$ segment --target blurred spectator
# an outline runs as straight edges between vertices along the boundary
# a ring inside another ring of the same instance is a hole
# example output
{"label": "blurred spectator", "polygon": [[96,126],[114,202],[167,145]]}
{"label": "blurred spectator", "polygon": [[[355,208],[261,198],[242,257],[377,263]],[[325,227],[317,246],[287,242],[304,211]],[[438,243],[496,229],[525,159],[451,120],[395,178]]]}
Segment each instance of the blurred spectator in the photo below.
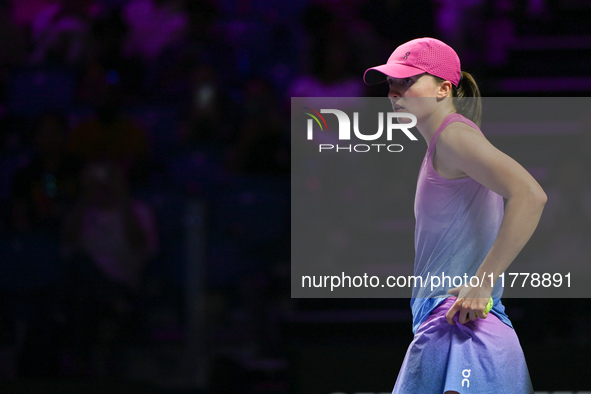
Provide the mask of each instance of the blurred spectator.
{"label": "blurred spectator", "polygon": [[103,373],[104,362],[91,362],[89,351],[93,346],[110,344],[116,339],[134,334],[138,323],[134,303],[142,283],[143,273],[149,260],[158,253],[158,236],[154,215],[150,206],[130,196],[127,183],[122,170],[114,163],[103,162],[88,164],[82,173],[83,192],[78,202],[68,215],[63,232],[63,253],[67,262],[67,307],[71,331],[70,336],[73,355],[74,373]]}
{"label": "blurred spectator", "polygon": [[13,188],[14,179],[18,171],[30,164],[31,158],[34,154],[30,143],[31,135],[34,134],[35,125],[24,125],[22,121],[10,113],[8,116],[0,117],[0,149],[2,153],[0,156],[0,203],[2,206],[2,215],[5,220],[1,221],[3,231],[13,224],[11,215]]}
{"label": "blurred spectator", "polygon": [[[589,242],[591,235],[591,185],[585,156],[579,154],[578,148],[583,151],[580,141],[569,149],[567,154],[552,166],[550,185],[544,188],[549,198],[534,238],[535,242],[530,248],[532,272],[559,272],[563,274],[570,273],[574,281],[585,284],[590,279],[589,262],[591,258],[591,246]],[[591,315],[582,298],[572,298],[566,305],[557,299],[549,299],[544,301],[544,308],[554,308],[555,314],[544,314],[546,339],[550,341],[574,341],[581,345],[588,344],[591,340],[588,328],[591,321]],[[574,292],[574,296],[582,294],[583,288],[579,286],[572,287],[580,292]],[[572,315],[578,316],[573,320]]]}
{"label": "blurred spectator", "polygon": [[245,106],[245,115],[238,139],[234,145],[228,149],[227,158],[227,164],[230,169],[241,173],[258,174],[287,175],[290,171],[290,155],[289,134],[284,132],[284,128],[281,122],[281,113],[277,105],[277,98],[269,82],[263,79],[253,79],[247,82],[244,102]]}
{"label": "blurred spectator", "polygon": [[18,26],[30,26],[33,21],[41,11],[55,2],[55,0],[9,0],[12,8],[12,18]]}
{"label": "blurred spectator", "polygon": [[104,92],[99,92],[97,99],[97,114],[73,128],[69,138],[68,145],[71,154],[82,161],[89,162],[104,160],[117,162],[127,171],[132,171],[149,156],[149,141],[145,131],[134,123],[126,116],[121,111],[119,91],[114,87],[107,87]]}
{"label": "blurred spectator", "polygon": [[76,161],[67,155],[66,146],[66,140],[67,126],[64,118],[54,114],[46,114],[39,119],[33,140],[36,151],[36,155],[27,166],[18,171],[13,181],[12,194],[12,224],[14,229],[19,232],[26,231],[47,231],[51,232],[59,229],[64,215],[70,204],[75,200],[77,191],[77,171],[78,167]]}
{"label": "blurred spectator", "polygon": [[[359,13],[361,17],[369,22],[373,27],[379,36],[386,40],[385,46],[390,49],[386,56],[389,56],[392,50],[402,43],[412,39],[428,36],[434,36],[434,23],[435,19],[434,10],[434,3],[439,3],[429,0],[367,0],[360,7]],[[409,19],[412,18],[412,24]]]}
{"label": "blurred spectator", "polygon": [[358,53],[352,44],[353,41],[349,35],[347,26],[343,21],[339,20],[324,6],[312,5],[304,12],[303,22],[310,39],[309,48],[309,64],[303,66],[306,74],[295,79],[289,89],[289,97],[362,97],[364,90],[364,85],[358,73],[356,53]]}
{"label": "blurred spectator", "polygon": [[563,158],[553,166],[551,177],[552,184],[546,188],[548,196],[548,200],[536,235],[538,252],[535,256],[536,265],[539,270],[545,272],[554,272],[557,268],[557,264],[561,261],[568,261],[568,267],[572,270],[580,270],[579,274],[589,278],[588,262],[591,257],[591,246],[588,241],[591,236],[591,188],[587,169],[584,157],[576,155]]}
{"label": "blurred spectator", "polygon": [[[13,180],[9,216],[11,227],[10,238],[18,241],[9,252],[5,250],[2,259],[7,265],[3,274],[12,279],[17,287],[27,289],[25,297],[19,296],[19,308],[31,314],[25,320],[27,329],[22,342],[22,349],[18,356],[18,375],[22,377],[55,378],[59,372],[59,318],[56,318],[56,299],[51,288],[61,276],[58,250],[59,234],[67,211],[76,198],[78,190],[78,167],[75,161],[67,155],[66,146],[67,123],[63,116],[51,113],[38,118],[32,137],[34,151],[32,159],[17,172]],[[26,130],[21,122],[20,133]]]}
{"label": "blurred spectator", "polygon": [[144,70],[139,61],[122,56],[122,46],[129,29],[118,11],[111,11],[99,17],[92,22],[88,54],[88,58],[81,70],[81,78],[78,90],[78,98],[81,102],[96,105],[97,97],[104,92],[115,87],[118,89],[118,95],[123,95],[125,100],[133,102],[133,96],[142,93],[141,83],[144,76]]}
{"label": "blurred spectator", "polygon": [[187,1],[186,6],[190,22],[187,27],[189,28],[188,36],[193,44],[202,45],[213,44],[212,40],[214,40],[217,32],[215,32],[215,21],[220,15],[215,2],[211,0],[194,0],[190,1]]}
{"label": "blurred spectator", "polygon": [[[163,52],[154,67],[159,68],[159,75],[154,76],[160,88],[159,94],[166,93],[182,97],[188,93],[187,77],[194,73],[195,68],[199,68],[205,64],[221,73],[228,75],[233,74],[228,70],[234,61],[232,50],[227,44],[224,36],[225,30],[218,21],[219,15],[216,3],[211,0],[192,0],[185,3],[188,20],[185,32]],[[226,77],[225,83],[230,83]]]}
{"label": "blurred spectator", "polygon": [[37,64],[45,61],[56,62],[69,65],[77,64],[84,59],[84,54],[88,47],[87,42],[90,29],[89,24],[89,10],[93,3],[92,0],[65,0],[49,3],[42,7],[32,20],[31,27],[31,38],[33,49],[30,58],[30,63]]}
{"label": "blurred spectator", "polygon": [[140,286],[142,272],[146,262],[154,256],[158,249],[157,231],[153,212],[147,204],[132,198],[129,194],[128,185],[122,170],[115,163],[89,163],[82,172],[83,193],[75,207],[68,215],[64,235],[67,256],[80,253],[90,258],[104,277],[129,289],[136,289]]}
{"label": "blurred spectator", "polygon": [[[506,65],[509,61],[510,49],[515,39],[516,29],[514,17],[516,2],[508,0],[493,2],[488,2],[488,8],[485,26],[486,28],[485,45],[483,46],[487,50],[483,53],[479,53],[481,59],[485,60],[487,65],[492,66],[501,66]],[[470,31],[466,31],[465,35],[469,36],[474,33]],[[475,44],[475,48],[483,47]]]}
{"label": "blurred spectator", "polygon": [[131,57],[138,55],[148,61],[154,60],[170,46],[180,39],[187,31],[188,17],[182,0],[131,0],[123,7],[123,16],[129,28],[129,32],[123,49],[126,56]]}
{"label": "blurred spectator", "polygon": [[228,141],[231,133],[230,120],[223,111],[228,108],[229,103],[222,90],[215,70],[212,66],[206,65],[201,65],[196,68],[190,77],[192,93],[191,105],[188,111],[187,120],[190,126],[184,130],[180,137],[184,142],[193,147],[198,146],[208,146],[215,145],[218,149],[220,144]]}
{"label": "blurred spectator", "polygon": [[26,56],[26,33],[25,29],[14,21],[9,9],[10,5],[4,2],[0,2],[0,45],[2,49],[0,53],[0,67],[9,67],[17,65],[23,62]]}

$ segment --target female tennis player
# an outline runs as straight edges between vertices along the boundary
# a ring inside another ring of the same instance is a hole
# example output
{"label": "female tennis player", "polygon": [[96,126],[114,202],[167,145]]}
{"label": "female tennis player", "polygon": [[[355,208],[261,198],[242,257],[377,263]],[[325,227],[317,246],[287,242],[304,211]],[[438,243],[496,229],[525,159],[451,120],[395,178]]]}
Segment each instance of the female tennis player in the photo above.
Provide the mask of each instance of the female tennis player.
{"label": "female tennis player", "polygon": [[[386,64],[368,69],[363,76],[366,83],[388,81],[390,98],[394,111],[411,113],[417,117],[416,127],[426,141],[428,148],[419,172],[415,201],[416,228],[414,274],[428,281],[430,276],[467,277],[477,276],[480,280],[453,284],[444,281],[437,289],[415,283],[411,300],[414,338],[408,349],[393,390],[394,394],[487,393],[493,394],[533,393],[528,370],[520,344],[500,298],[503,290],[498,278],[509,266],[534,232],[546,201],[546,195],[538,183],[522,166],[489,143],[480,130],[481,106],[479,89],[472,76],[461,70],[459,56],[447,44],[432,38],[419,38],[401,45],[393,52]],[[494,305],[488,314],[485,310],[492,296]]]}

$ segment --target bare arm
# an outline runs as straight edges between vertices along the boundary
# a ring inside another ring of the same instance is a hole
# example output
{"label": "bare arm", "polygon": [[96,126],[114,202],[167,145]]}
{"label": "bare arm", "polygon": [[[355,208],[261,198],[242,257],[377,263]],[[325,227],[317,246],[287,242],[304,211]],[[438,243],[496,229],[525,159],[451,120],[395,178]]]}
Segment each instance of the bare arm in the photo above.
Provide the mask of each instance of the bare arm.
{"label": "bare arm", "polygon": [[458,299],[447,315],[448,321],[453,324],[453,316],[460,311],[459,323],[464,323],[468,316],[472,321],[477,318],[475,312],[482,313],[493,289],[492,285],[509,266],[529,240],[538,224],[547,198],[545,193],[535,179],[520,165],[516,161],[497,149],[476,130],[462,123],[453,123],[440,136],[436,145],[439,165],[448,173],[470,177],[486,187],[507,199],[504,216],[496,240],[475,274],[479,277],[493,273],[493,279],[480,288],[464,287],[450,290],[451,294],[457,295]]}

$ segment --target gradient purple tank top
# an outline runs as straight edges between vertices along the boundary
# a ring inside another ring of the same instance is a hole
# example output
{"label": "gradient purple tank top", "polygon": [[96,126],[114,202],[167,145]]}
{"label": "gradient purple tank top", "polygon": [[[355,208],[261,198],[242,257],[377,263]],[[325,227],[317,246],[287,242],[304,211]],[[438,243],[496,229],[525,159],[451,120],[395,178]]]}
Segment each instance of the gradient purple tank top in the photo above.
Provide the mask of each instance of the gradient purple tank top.
{"label": "gradient purple tank top", "polygon": [[[447,291],[455,286],[449,284],[447,280],[439,286],[431,289],[432,276],[463,277],[465,273],[470,277],[475,274],[496,238],[504,213],[504,205],[502,197],[469,177],[458,179],[447,179],[440,176],[433,167],[433,155],[439,134],[452,122],[462,122],[480,131],[474,123],[460,114],[452,113],[446,117],[435,133],[431,140],[419,173],[414,206],[416,222],[415,235],[415,250],[414,275],[423,277],[424,285],[414,287],[411,302],[413,317],[413,332],[416,332],[420,325],[439,304],[448,296]],[[492,311],[497,316],[510,327],[511,323],[504,311],[504,307],[500,300],[503,290],[497,281],[492,294],[495,302]]]}

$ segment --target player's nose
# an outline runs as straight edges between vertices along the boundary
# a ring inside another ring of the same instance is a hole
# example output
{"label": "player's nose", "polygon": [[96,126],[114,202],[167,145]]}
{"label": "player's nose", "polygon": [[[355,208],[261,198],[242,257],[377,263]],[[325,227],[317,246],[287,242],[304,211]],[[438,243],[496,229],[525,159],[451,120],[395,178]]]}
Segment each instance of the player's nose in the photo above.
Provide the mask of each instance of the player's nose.
{"label": "player's nose", "polygon": [[401,94],[399,88],[398,90],[394,84],[392,84],[389,89],[388,96],[391,99],[396,99],[401,97]]}

